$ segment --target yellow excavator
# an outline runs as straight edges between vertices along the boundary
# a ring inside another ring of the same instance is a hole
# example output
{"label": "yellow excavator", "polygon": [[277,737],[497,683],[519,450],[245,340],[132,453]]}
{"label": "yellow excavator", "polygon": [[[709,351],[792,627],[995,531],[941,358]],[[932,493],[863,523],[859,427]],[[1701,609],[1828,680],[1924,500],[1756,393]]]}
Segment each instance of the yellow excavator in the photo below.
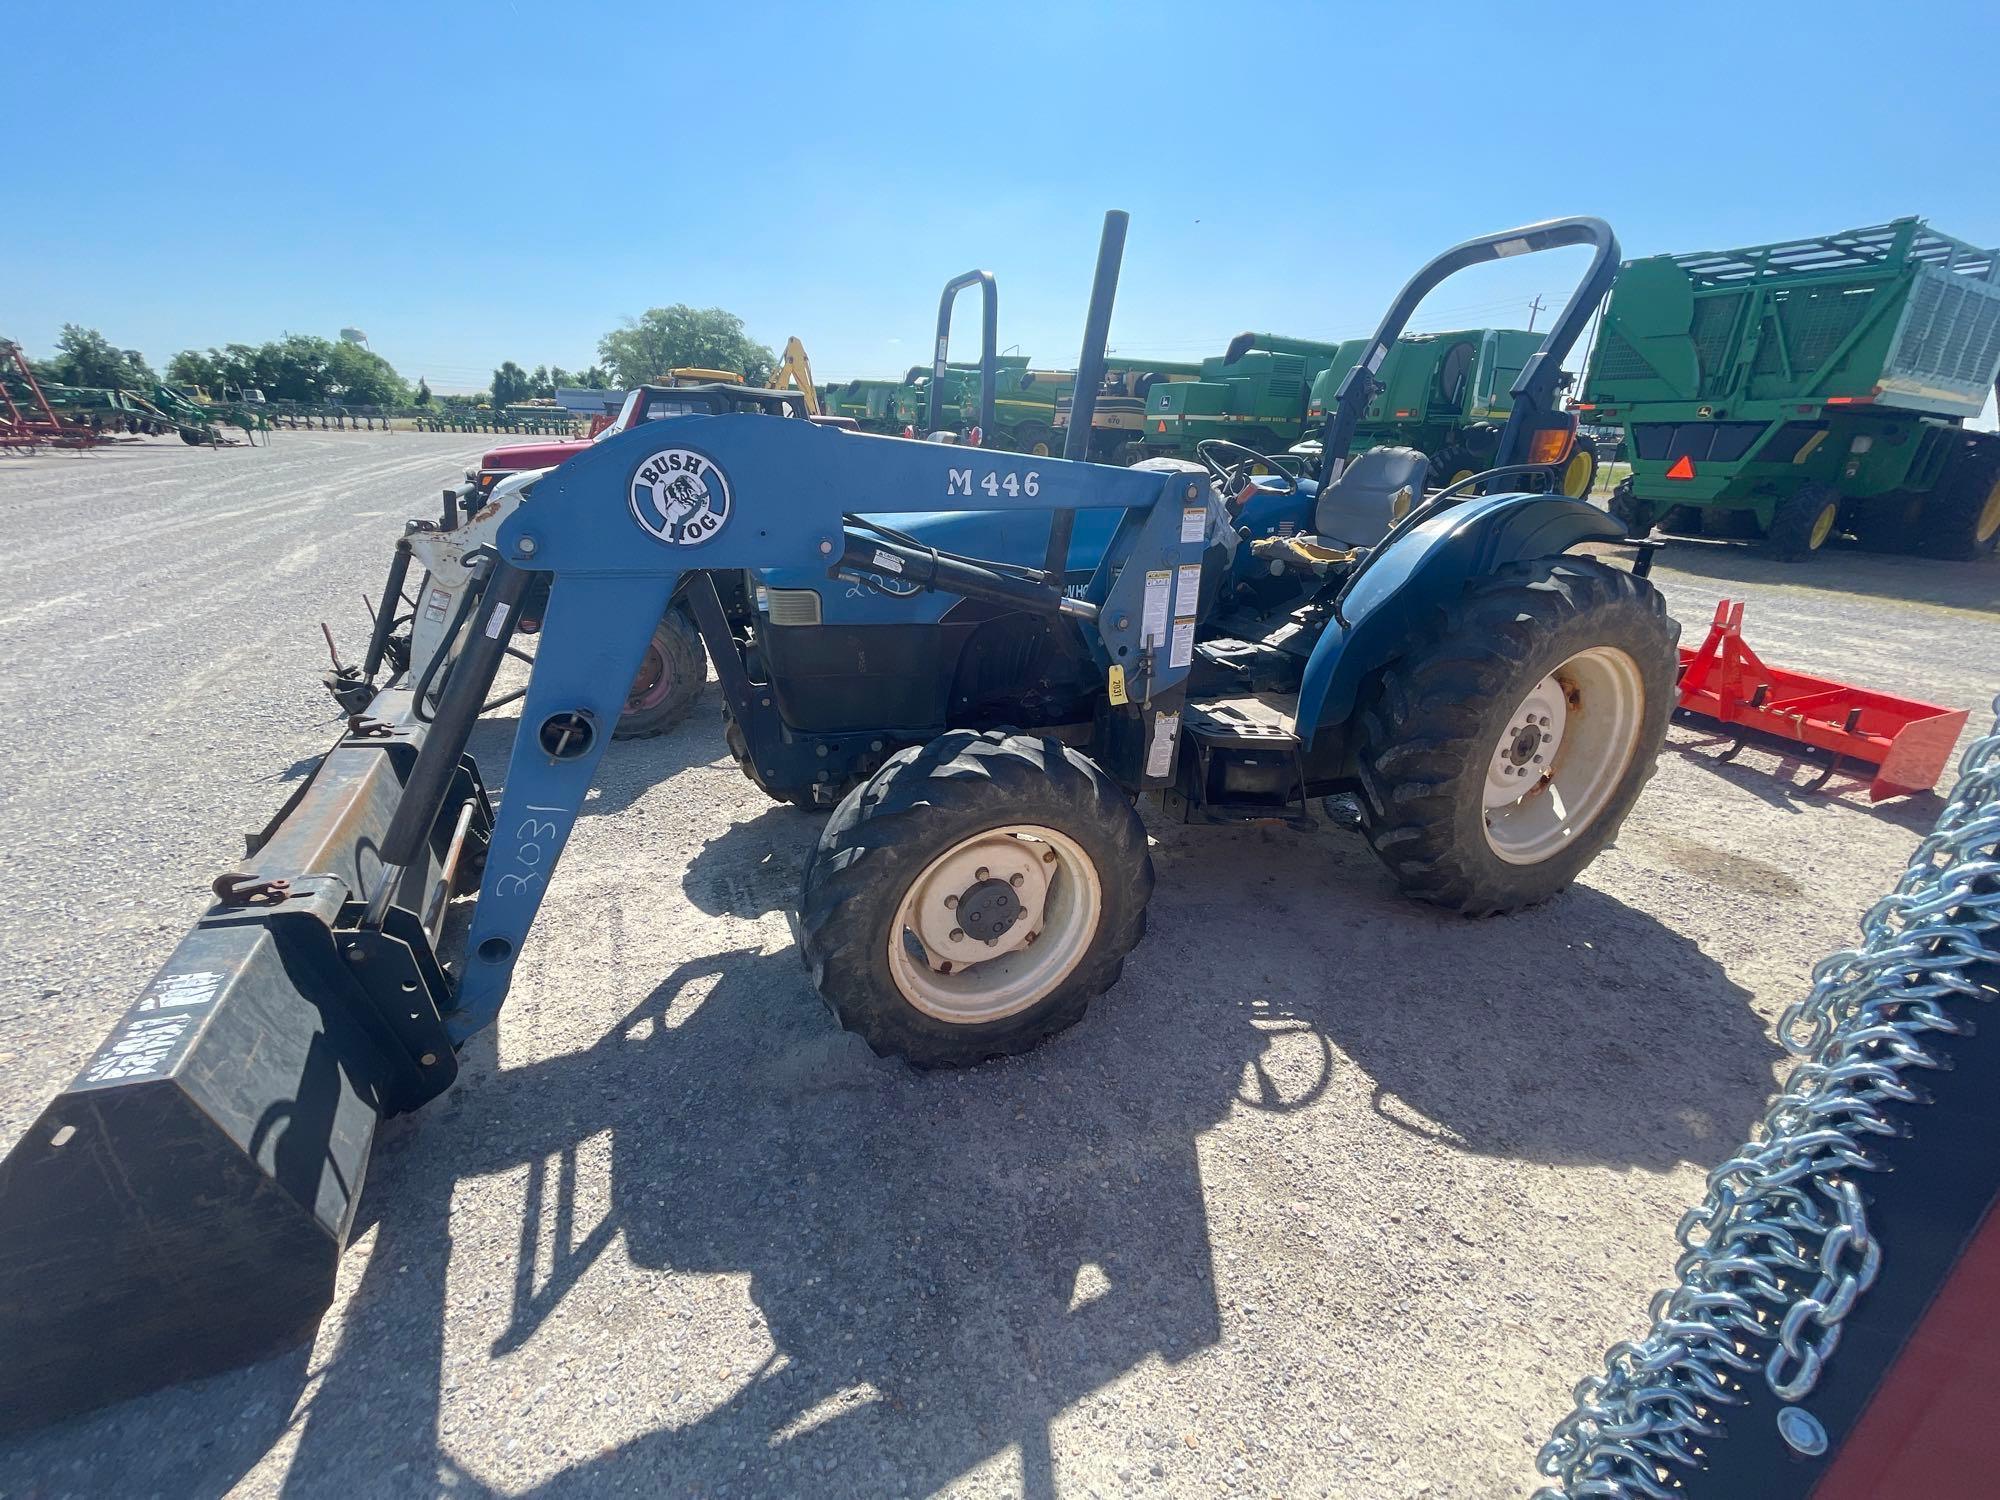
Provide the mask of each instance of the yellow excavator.
{"label": "yellow excavator", "polygon": [[[822,414],[808,356],[800,339],[794,335],[789,340],[766,387],[775,391],[794,386],[803,394],[807,413],[813,416]],[[744,383],[743,372],[697,367],[675,367],[654,383],[669,386],[683,386],[712,383],[739,385]]]}
{"label": "yellow excavator", "polygon": [[807,413],[812,416],[820,416],[822,411],[808,356],[800,339],[794,336],[789,338],[775,370],[767,385],[768,389],[783,390],[793,385],[802,393]]}

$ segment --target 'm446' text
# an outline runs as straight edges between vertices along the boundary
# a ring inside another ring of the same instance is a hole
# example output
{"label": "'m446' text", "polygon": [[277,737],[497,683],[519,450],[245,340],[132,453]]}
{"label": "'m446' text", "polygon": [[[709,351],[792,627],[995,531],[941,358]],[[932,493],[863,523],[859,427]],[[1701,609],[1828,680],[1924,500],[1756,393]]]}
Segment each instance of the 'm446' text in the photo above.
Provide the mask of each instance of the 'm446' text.
{"label": "'m446' text", "polygon": [[1039,494],[1040,484],[1039,472],[1031,470],[1024,474],[989,472],[976,479],[972,468],[952,468],[947,473],[947,496],[973,495],[975,487],[989,496],[1035,497]]}

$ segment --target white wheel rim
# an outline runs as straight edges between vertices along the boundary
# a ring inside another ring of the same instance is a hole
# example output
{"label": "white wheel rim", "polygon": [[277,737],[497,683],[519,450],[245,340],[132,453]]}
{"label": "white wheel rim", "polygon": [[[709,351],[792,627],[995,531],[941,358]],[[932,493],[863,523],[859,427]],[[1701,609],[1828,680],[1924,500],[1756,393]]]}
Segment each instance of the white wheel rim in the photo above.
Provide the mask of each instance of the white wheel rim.
{"label": "white wheel rim", "polygon": [[1611,799],[1636,754],[1645,705],[1644,681],[1634,658],[1616,647],[1600,646],[1575,654],[1536,684],[1509,715],[1488,762],[1481,794],[1487,844],[1502,861],[1525,865],[1539,863],[1566,849],[1599,818]]}
{"label": "white wheel rim", "polygon": [[931,861],[906,890],[888,934],[888,966],[899,992],[916,1010],[953,1025],[979,1025],[1014,1015],[1041,1001],[1074,970],[1095,937],[1103,909],[1102,887],[1093,862],[1073,838],[1043,825],[1007,825],[965,838]]}

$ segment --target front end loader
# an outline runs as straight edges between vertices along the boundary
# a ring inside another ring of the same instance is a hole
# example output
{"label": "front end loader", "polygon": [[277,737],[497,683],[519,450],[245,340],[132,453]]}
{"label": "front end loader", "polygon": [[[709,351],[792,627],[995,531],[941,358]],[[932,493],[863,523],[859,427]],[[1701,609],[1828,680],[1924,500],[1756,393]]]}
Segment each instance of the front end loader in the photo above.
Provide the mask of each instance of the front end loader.
{"label": "front end loader", "polygon": [[[476,559],[465,630],[428,712],[404,679],[384,686],[236,868],[217,877],[215,900],[71,1087],[52,1102],[0,1166],[0,1412],[17,1427],[260,1357],[306,1336],[328,1303],[379,1121],[434,1099],[455,1077],[457,1048],[495,1020],[657,622],[683,600],[709,647],[743,754],[786,786],[801,759],[856,783],[839,798],[805,872],[796,928],[817,989],[875,1049],[930,1067],[1020,1051],[1078,1019],[1143,935],[1153,873],[1134,799],[1150,791],[1214,818],[1286,816],[1306,795],[1357,787],[1367,834],[1401,886],[1472,915],[1507,909],[1556,892],[1610,839],[1649,774],[1673,695],[1674,632],[1644,578],[1567,550],[1616,532],[1599,512],[1552,494],[1425,494],[1384,536],[1347,546],[1328,527],[1391,503],[1404,460],[1344,459],[1354,377],[1330,433],[1295,603],[1247,634],[1218,634],[1216,619],[1239,619],[1237,492],[1176,461],[1130,468],[861,434],[749,412],[687,412],[620,431],[544,476]],[[528,603],[546,588],[537,646],[497,809],[465,749]],[[1595,243],[1607,276],[1616,245],[1600,222],[1569,219],[1468,243],[1419,274],[1376,338],[1385,350],[1421,293],[1460,264],[1558,244]],[[1088,442],[1125,225],[1111,215],[1098,259],[1069,444]],[[785,578],[813,579],[822,611],[788,643],[742,599]],[[1013,541],[994,556],[957,551],[948,537],[999,516]],[[1524,443],[1554,418],[1530,397],[1514,404]],[[812,729],[795,716],[845,697],[844,719]],[[823,692],[845,669],[866,691]]]}
{"label": "front end loader", "polygon": [[[435,711],[452,663],[466,641],[469,618],[485,581],[500,529],[549,472],[592,445],[646,423],[697,412],[754,412],[846,426],[840,418],[814,416],[803,392],[713,382],[639,387],[626,395],[614,420],[588,442],[567,446],[543,465],[505,474],[489,485],[486,471],[444,491],[440,517],[409,519],[395,547],[361,661],[334,664],[322,680],[343,711],[363,717],[386,682],[406,676],[412,685],[412,711],[426,722]],[[693,623],[684,609],[669,608],[658,623],[632,684],[614,735],[625,739],[657,736],[681,721],[701,697],[707,668]],[[537,633],[547,594],[545,582],[524,600],[514,629],[519,636]]]}

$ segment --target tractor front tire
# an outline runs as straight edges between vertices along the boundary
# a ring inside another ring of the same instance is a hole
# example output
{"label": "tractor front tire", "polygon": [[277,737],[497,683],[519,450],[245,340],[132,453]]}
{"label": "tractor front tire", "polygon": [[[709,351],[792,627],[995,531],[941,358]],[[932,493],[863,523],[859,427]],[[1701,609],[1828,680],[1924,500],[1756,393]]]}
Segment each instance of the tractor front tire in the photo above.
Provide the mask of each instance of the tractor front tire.
{"label": "tractor front tire", "polygon": [[1630,476],[1619,481],[1607,499],[1607,511],[1612,518],[1626,528],[1627,536],[1643,538],[1650,534],[1655,524],[1656,512],[1652,502],[1638,498],[1634,492]]}
{"label": "tractor front tire", "polygon": [[1651,774],[1676,695],[1678,628],[1647,581],[1595,560],[1564,555],[1511,564],[1468,584],[1457,603],[1442,608],[1420,644],[1380,674],[1358,717],[1363,826],[1370,845],[1407,894],[1473,917],[1515,910],[1559,893],[1612,840]]}
{"label": "tractor front tire", "polygon": [[705,689],[707,662],[698,632],[683,610],[671,606],[657,625],[614,731],[614,739],[646,738],[662,734],[682,721]]}
{"label": "tractor front tire", "polygon": [[1821,548],[1835,533],[1839,522],[1840,496],[1830,485],[1815,481],[1805,483],[1775,505],[1764,539],[1764,549],[1778,560],[1790,562],[1802,561]]}
{"label": "tractor front tire", "polygon": [[2000,545],[2000,441],[1967,435],[1947,464],[1936,492],[1925,501],[1916,541],[1920,550],[1930,557],[1955,560],[1972,560],[1992,555]]}
{"label": "tractor front tire", "polygon": [[1118,980],[1125,957],[1141,938],[1154,877],[1143,826],[1127,795],[1092,760],[1055,740],[992,732],[956,731],[893,756],[834,810],[806,867],[799,912],[800,943],[816,989],[844,1027],[859,1034],[875,1052],[925,1068],[964,1066],[1025,1051],[1080,1020],[1091,1000]]}

